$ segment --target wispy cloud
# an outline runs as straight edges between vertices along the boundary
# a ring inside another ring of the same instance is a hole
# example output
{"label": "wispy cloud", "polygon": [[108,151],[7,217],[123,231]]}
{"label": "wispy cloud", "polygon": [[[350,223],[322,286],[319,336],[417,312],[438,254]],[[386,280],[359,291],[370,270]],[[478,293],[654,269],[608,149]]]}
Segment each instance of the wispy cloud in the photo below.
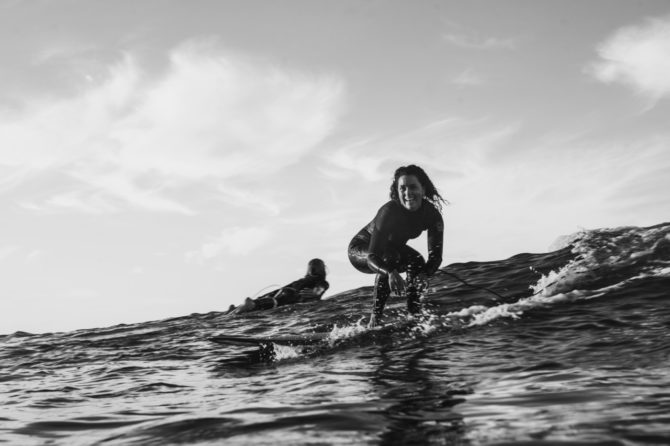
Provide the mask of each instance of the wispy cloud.
{"label": "wispy cloud", "polygon": [[490,156],[509,138],[518,132],[520,123],[502,124],[492,124],[486,120],[469,120],[458,118],[450,118],[435,121],[400,134],[363,140],[343,146],[323,156],[329,164],[323,168],[323,173],[332,178],[348,179],[353,176],[371,182],[388,178],[394,168],[409,163],[423,165],[447,175],[455,176],[468,175],[474,170],[480,170]]}
{"label": "wispy cloud", "polygon": [[664,97],[670,96],[670,17],[649,19],[640,25],[623,27],[597,46],[597,52],[600,59],[587,66],[586,71],[600,81],[608,84],[619,83],[629,87],[639,94],[656,101]]}
{"label": "wispy cloud", "polygon": [[224,229],[221,234],[211,239],[205,243],[198,249],[187,253],[186,256],[187,261],[197,263],[205,263],[218,258],[226,254],[234,256],[246,255],[262,247],[265,243],[269,241],[272,235],[272,231],[266,227],[234,227]]}
{"label": "wispy cloud", "polygon": [[33,56],[32,63],[36,65],[42,65],[57,61],[68,61],[77,60],[97,50],[97,48],[92,43],[79,41],[64,41],[56,42],[54,41],[49,43]]}
{"label": "wispy cloud", "polygon": [[0,249],[0,260],[3,260],[8,258],[20,249],[16,246],[10,245],[8,246],[1,246]]}
{"label": "wispy cloud", "polygon": [[452,83],[461,86],[474,86],[483,85],[486,81],[485,77],[479,73],[470,68],[468,68],[459,74],[451,80]]}
{"label": "wispy cloud", "polygon": [[370,150],[371,147],[375,147],[379,144],[378,140],[366,139],[367,140],[356,141],[341,147],[329,153],[324,156],[330,165],[320,166],[320,171],[325,175],[334,179],[343,179],[348,178],[353,174],[362,178],[368,181],[376,181],[388,175],[380,170],[381,165],[387,160],[386,154],[379,153],[377,149]]}
{"label": "wispy cloud", "polygon": [[217,188],[218,193],[218,198],[222,201],[230,205],[237,207],[258,210],[274,216],[279,214],[281,209],[281,201],[273,191],[262,190],[258,187],[251,191],[246,187],[231,185],[219,185]]}
{"label": "wispy cloud", "polygon": [[13,245],[9,245],[5,246],[0,246],[0,261],[3,260],[8,259],[13,256],[22,258],[25,263],[35,263],[40,261],[40,259],[44,257],[44,251],[38,249],[34,249],[29,251],[19,246]]}
{"label": "wispy cloud", "polygon": [[338,80],[328,77],[313,77],[278,70],[270,66],[258,66],[241,58],[222,55],[208,43],[190,42],[175,50],[171,57],[172,68],[168,76],[148,90],[141,107],[126,119],[122,128],[115,132],[124,149],[121,156],[124,163],[138,169],[156,169],[163,172],[193,178],[210,176],[225,178],[247,175],[261,175],[278,170],[293,163],[325,138],[333,128],[342,105],[343,84]]}
{"label": "wispy cloud", "polygon": [[[334,77],[309,75],[280,69],[267,63],[224,52],[214,42],[190,41],[171,51],[169,69],[159,78],[150,78],[142,69],[138,60],[129,54],[108,69],[106,81],[88,86],[77,96],[25,104],[20,113],[4,111],[0,125],[0,165],[21,173],[2,179],[3,187],[10,188],[55,171],[65,174],[70,182],[64,189],[39,203],[26,202],[26,206],[38,209],[50,208],[97,212],[105,212],[131,205],[143,209],[187,213],[193,211],[170,193],[195,182],[214,191],[221,180],[239,177],[256,178],[278,171],[294,163],[324,140],[334,128],[343,107],[344,84]],[[227,197],[235,200],[236,192]]]}
{"label": "wispy cloud", "polygon": [[448,30],[442,34],[443,39],[447,42],[458,47],[469,49],[482,50],[513,50],[517,48],[518,44],[518,38],[503,38],[483,35],[478,31],[453,22],[446,22]]}
{"label": "wispy cloud", "polygon": [[28,210],[40,213],[48,213],[62,211],[72,211],[90,214],[101,214],[114,212],[119,209],[99,194],[80,191],[71,191],[58,195],[52,196],[41,202],[29,200],[20,202],[18,206]]}

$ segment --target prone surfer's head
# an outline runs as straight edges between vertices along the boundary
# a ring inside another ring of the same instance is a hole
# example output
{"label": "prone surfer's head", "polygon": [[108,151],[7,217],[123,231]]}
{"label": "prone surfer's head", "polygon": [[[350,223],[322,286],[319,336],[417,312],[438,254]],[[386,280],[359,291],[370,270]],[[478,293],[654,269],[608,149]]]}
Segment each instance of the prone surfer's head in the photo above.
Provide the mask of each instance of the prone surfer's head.
{"label": "prone surfer's head", "polygon": [[307,275],[313,275],[325,277],[326,275],[326,268],[325,264],[320,258],[315,258],[309,261],[307,271]]}
{"label": "prone surfer's head", "polygon": [[408,177],[412,176],[416,178],[423,189],[424,193],[424,198],[428,199],[438,210],[441,210],[441,204],[446,202],[424,170],[419,166],[411,164],[412,165],[402,166],[397,169],[394,174],[393,181],[390,187],[390,198],[395,201],[401,202],[398,190],[398,184],[401,177]]}

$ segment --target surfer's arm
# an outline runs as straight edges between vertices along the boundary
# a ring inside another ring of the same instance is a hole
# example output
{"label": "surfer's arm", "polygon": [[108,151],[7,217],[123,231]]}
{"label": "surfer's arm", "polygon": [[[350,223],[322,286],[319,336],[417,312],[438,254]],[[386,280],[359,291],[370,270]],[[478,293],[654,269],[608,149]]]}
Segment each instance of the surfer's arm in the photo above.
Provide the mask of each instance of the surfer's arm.
{"label": "surfer's arm", "polygon": [[442,262],[443,246],[443,237],[444,227],[443,220],[440,214],[438,212],[435,224],[428,229],[427,241],[428,257],[424,270],[424,273],[429,276],[433,275],[439,268]]}
{"label": "surfer's arm", "polygon": [[302,300],[311,299],[320,299],[321,297],[329,287],[329,283],[327,281],[323,280],[299,291],[300,297],[301,295]]}

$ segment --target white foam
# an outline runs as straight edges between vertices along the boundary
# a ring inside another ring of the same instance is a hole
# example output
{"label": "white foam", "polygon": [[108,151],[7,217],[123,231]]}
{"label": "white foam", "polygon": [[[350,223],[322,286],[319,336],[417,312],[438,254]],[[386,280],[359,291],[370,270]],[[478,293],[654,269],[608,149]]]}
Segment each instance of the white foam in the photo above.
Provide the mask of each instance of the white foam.
{"label": "white foam", "polygon": [[287,359],[292,359],[297,358],[301,356],[301,348],[299,347],[286,346],[286,345],[273,344],[273,350],[275,355],[274,360],[277,361]]}
{"label": "white foam", "polygon": [[353,337],[367,330],[367,326],[364,325],[365,317],[361,317],[355,324],[339,326],[335,324],[328,337],[327,340],[331,345],[336,342],[336,341]]}

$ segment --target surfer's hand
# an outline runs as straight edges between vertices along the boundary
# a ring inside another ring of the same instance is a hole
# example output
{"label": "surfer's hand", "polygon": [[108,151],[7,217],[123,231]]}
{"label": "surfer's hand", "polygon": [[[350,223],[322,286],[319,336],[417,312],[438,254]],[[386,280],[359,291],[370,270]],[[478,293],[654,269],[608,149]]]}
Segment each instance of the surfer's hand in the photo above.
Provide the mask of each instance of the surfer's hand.
{"label": "surfer's hand", "polygon": [[403,279],[398,272],[394,269],[389,276],[389,286],[392,292],[399,296],[403,295],[405,291],[405,283]]}
{"label": "surfer's hand", "polygon": [[429,283],[429,279],[428,275],[424,273],[421,273],[416,276],[415,281],[416,287],[421,291],[422,291],[428,288]]}
{"label": "surfer's hand", "polygon": [[310,289],[304,289],[299,292],[299,295],[302,301],[311,300],[315,300],[319,299],[320,295],[321,294],[316,291],[318,290]]}

